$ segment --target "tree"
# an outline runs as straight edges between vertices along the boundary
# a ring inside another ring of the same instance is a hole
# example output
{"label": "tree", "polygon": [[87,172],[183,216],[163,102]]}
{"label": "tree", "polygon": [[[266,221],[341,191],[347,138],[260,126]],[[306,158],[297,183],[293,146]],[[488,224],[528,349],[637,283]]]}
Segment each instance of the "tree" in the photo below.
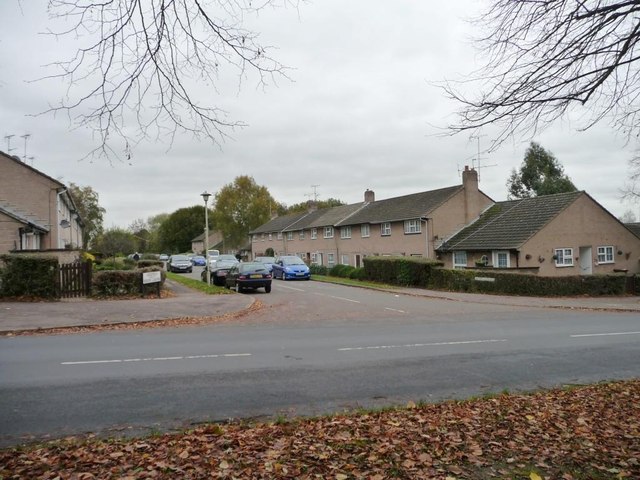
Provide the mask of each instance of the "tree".
{"label": "tree", "polygon": [[96,237],[102,233],[103,229],[103,218],[106,210],[99,205],[99,194],[89,186],[79,186],[71,182],[68,188],[84,224],[83,233],[83,244],[85,248],[89,248],[93,246],[93,242]]}
{"label": "tree", "polygon": [[204,206],[198,205],[179,209],[169,215],[166,220],[162,222],[158,229],[158,239],[160,250],[173,253],[191,251],[191,240],[195,237],[204,232],[205,221]]}
{"label": "tree", "polygon": [[525,157],[519,171],[513,170],[507,182],[508,198],[526,198],[557,193],[576,191],[577,189],[568,176],[565,175],[563,167],[553,155],[535,142],[531,142],[525,153]]}
{"label": "tree", "polygon": [[126,254],[135,251],[135,239],[131,233],[121,228],[115,227],[106,230],[97,237],[95,241],[95,249],[106,256],[116,256],[116,254]]}
{"label": "tree", "polygon": [[574,105],[589,106],[589,118],[582,127],[587,129],[605,118],[631,139],[640,133],[640,79],[638,43],[640,39],[640,3],[636,0],[589,0],[579,1],[557,0],[536,1],[528,0],[493,0],[489,9],[478,21],[488,34],[477,41],[488,61],[484,68],[474,74],[472,80],[478,82],[469,91],[480,93],[472,98],[459,91],[467,82],[447,82],[442,87],[449,96],[462,104],[458,122],[449,126],[449,132],[473,131],[491,124],[499,125],[501,129],[493,144],[494,148],[518,130],[535,132],[561,117]]}
{"label": "tree", "polygon": [[[216,143],[227,135],[228,131],[244,124],[226,119],[226,113],[211,103],[211,97],[224,82],[226,71],[234,72],[241,84],[252,71],[256,75],[259,86],[264,87],[277,77],[286,75],[284,66],[270,56],[271,48],[258,43],[257,34],[242,27],[242,21],[268,7],[278,7],[297,2],[290,0],[264,0],[260,2],[249,0],[121,0],[105,2],[87,2],[79,0],[49,0],[48,11],[51,19],[65,22],[61,30],[49,32],[58,37],[67,37],[81,43],[74,55],[51,65],[59,70],[44,78],[59,78],[69,85],[65,98],[44,113],[66,112],[78,127],[89,127],[95,131],[101,143],[88,155],[112,155],[122,151],[130,159],[135,144],[145,138],[173,137],[180,133],[189,133],[198,138],[205,137]],[[198,95],[196,88],[198,84],[206,87],[207,98]],[[137,133],[130,127],[135,121],[138,125]],[[118,139],[122,141],[118,146],[112,143]]]}
{"label": "tree", "polygon": [[621,222],[626,223],[633,223],[637,222],[637,218],[635,214],[632,210],[626,210],[622,216],[618,218]]}
{"label": "tree", "polygon": [[159,214],[148,217],[146,224],[149,231],[148,251],[161,253],[162,249],[159,239],[159,229],[163,222],[167,220],[169,216],[168,212]]}
{"label": "tree", "polygon": [[640,201],[640,154],[638,154],[629,161],[629,177],[627,182],[622,191],[623,195],[623,199],[635,201]]}
{"label": "tree", "polygon": [[233,248],[241,247],[246,243],[249,232],[268,221],[273,208],[277,208],[277,203],[272,197],[266,187],[257,185],[254,179],[248,176],[239,176],[230,184],[225,185],[215,196],[215,206],[213,214],[213,221],[217,228],[223,235],[226,247]]}

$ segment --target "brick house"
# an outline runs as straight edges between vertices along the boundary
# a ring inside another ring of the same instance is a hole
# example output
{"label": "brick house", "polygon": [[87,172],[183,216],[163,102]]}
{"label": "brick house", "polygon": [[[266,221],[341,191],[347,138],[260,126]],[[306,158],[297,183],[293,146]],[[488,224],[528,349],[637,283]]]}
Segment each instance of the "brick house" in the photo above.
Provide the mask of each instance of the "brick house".
{"label": "brick house", "polygon": [[492,199],[478,189],[478,178],[476,170],[466,167],[462,176],[463,184],[449,187],[376,201],[374,192],[370,190],[365,191],[363,202],[277,217],[250,232],[253,256],[263,255],[270,248],[277,255],[296,254],[310,263],[331,267],[339,263],[354,266],[362,266],[362,259],[369,255],[401,255],[434,258],[440,243],[453,232],[457,231],[478,217],[482,211],[493,203]]}
{"label": "brick house", "polygon": [[83,224],[73,200],[65,185],[57,180],[24,163],[18,158],[0,151],[0,254],[10,252],[71,250],[83,247],[82,242]]}
{"label": "brick house", "polygon": [[572,192],[496,203],[482,213],[480,217],[449,237],[436,251],[447,268],[465,268],[480,265],[509,270],[533,273],[545,276],[556,276],[606,274],[617,272],[640,273],[640,239],[629,226],[624,225],[584,191]]}

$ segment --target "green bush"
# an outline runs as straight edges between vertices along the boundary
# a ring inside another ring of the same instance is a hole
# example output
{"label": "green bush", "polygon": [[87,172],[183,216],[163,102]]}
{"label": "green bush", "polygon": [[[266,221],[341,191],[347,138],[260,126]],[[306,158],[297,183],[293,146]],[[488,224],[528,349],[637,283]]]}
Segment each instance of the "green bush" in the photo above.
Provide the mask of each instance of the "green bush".
{"label": "green bush", "polygon": [[310,271],[311,275],[320,275],[327,276],[329,272],[327,267],[321,265],[311,264],[309,268],[310,268]]}
{"label": "green bush", "polygon": [[148,259],[142,259],[144,260],[139,260],[137,263],[137,268],[157,267],[162,270],[164,267],[164,262],[158,260]]}
{"label": "green bush", "polygon": [[436,261],[419,257],[366,257],[364,260],[364,269],[369,280],[397,285],[426,287],[429,283],[432,270],[443,265],[441,262]]}
{"label": "green bush", "polygon": [[365,269],[361,267],[356,268],[355,266],[352,271],[348,274],[350,279],[365,281],[363,280],[368,280]]}
{"label": "green bush", "polygon": [[56,279],[58,261],[55,257],[28,255],[0,255],[0,297],[18,297],[25,296],[49,299],[57,298]]}
{"label": "green bush", "polygon": [[329,270],[329,275],[332,276],[344,278],[348,278],[353,270],[355,270],[355,267],[347,265],[336,265]]}
{"label": "green bush", "polygon": [[[96,272],[93,277],[92,287],[92,295],[100,297],[105,297],[138,295],[155,291],[158,285],[154,284],[142,285],[142,274],[146,272],[157,271],[162,270],[154,267],[132,270],[108,270]],[[166,278],[166,273],[162,271],[162,278],[161,285],[163,285]]]}

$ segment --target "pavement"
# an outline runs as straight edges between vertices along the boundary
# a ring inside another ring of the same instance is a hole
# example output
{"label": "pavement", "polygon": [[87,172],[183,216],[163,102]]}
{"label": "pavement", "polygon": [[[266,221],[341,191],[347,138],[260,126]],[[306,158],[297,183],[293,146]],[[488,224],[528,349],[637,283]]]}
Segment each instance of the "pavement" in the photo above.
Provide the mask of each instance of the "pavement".
{"label": "pavement", "polygon": [[[124,324],[185,318],[215,317],[233,314],[247,309],[255,302],[251,295],[208,295],[201,292],[192,290],[168,279],[165,286],[173,292],[171,296],[159,299],[97,300],[83,298],[65,300],[54,302],[0,302],[0,334],[21,331],[102,325]],[[602,311],[637,312],[640,316],[640,296],[600,297],[523,297],[447,292],[410,288],[396,288],[388,291],[398,294],[469,303],[509,305],[521,307],[548,308]]]}

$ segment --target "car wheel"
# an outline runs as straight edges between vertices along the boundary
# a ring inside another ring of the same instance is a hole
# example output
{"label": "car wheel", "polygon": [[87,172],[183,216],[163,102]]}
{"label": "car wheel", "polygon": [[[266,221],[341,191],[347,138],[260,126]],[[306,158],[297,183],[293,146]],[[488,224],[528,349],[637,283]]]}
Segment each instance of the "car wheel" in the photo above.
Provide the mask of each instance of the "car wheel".
{"label": "car wheel", "polygon": [[265,291],[266,293],[270,293],[271,291],[271,285],[266,285],[265,287]]}
{"label": "car wheel", "polygon": [[282,271],[281,274],[281,280],[286,281],[286,276],[284,271]]}

